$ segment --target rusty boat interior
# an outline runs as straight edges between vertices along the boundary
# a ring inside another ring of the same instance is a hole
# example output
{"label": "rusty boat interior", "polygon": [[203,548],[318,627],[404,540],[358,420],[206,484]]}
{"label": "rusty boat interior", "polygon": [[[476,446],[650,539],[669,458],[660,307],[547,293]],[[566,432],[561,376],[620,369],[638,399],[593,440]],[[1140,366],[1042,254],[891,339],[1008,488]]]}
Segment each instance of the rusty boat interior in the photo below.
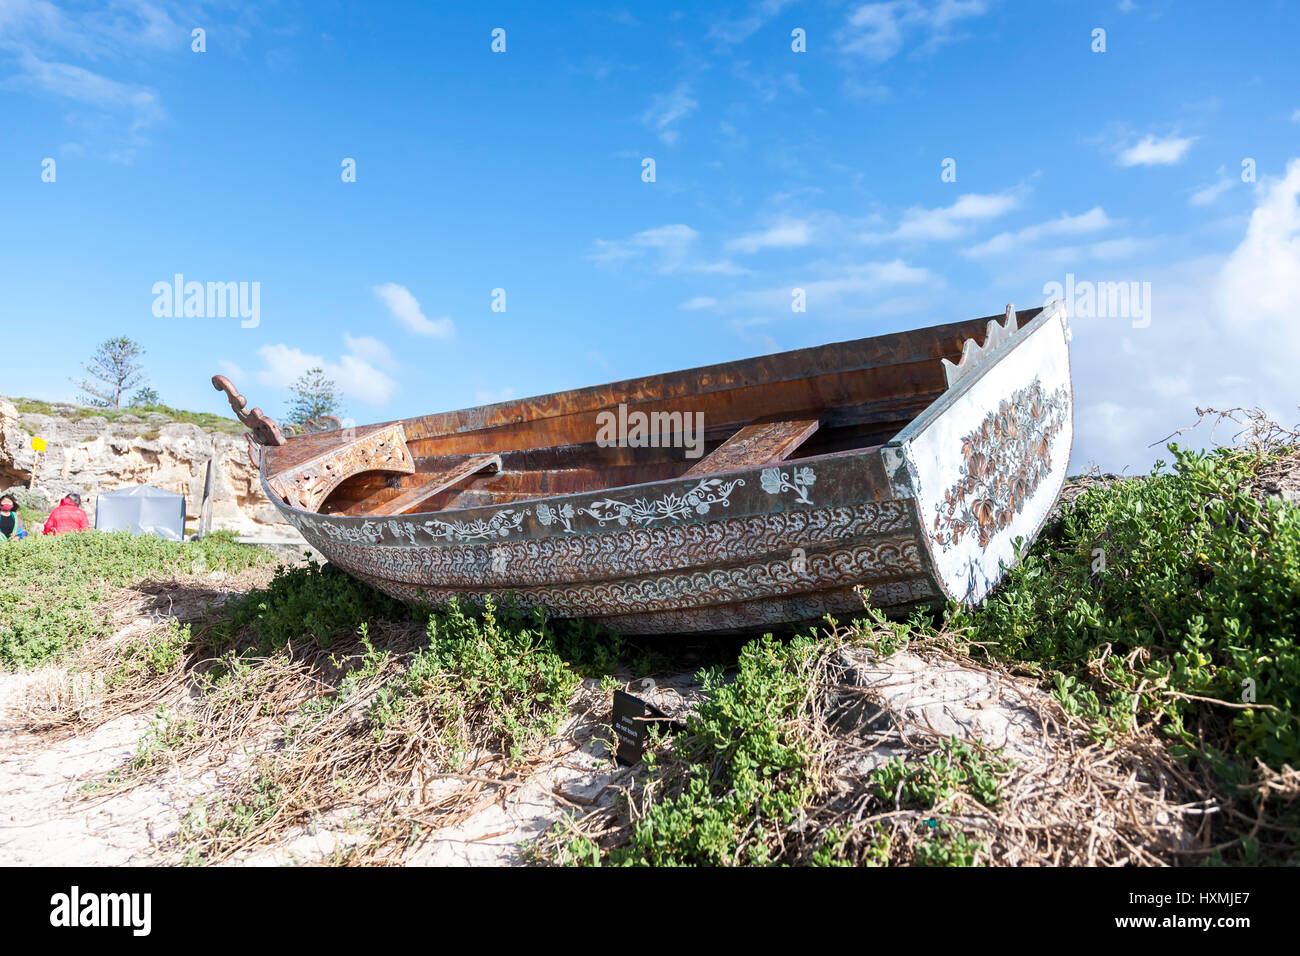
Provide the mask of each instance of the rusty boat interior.
{"label": "rusty boat interior", "polygon": [[[445,512],[713,474],[839,452],[870,450],[888,442],[946,391],[966,355],[992,336],[1003,316],[992,316],[459,410],[358,427],[333,429],[286,437],[259,409],[246,412],[244,399],[222,375],[212,379],[263,447],[260,467],[269,487],[289,506],[320,514],[376,517]],[[608,446],[597,441],[597,420],[602,411],[616,415],[621,404],[630,413],[704,415],[703,454],[687,458],[679,441],[663,447]],[[1011,329],[1030,320],[1040,309],[1015,312],[1008,308]]]}

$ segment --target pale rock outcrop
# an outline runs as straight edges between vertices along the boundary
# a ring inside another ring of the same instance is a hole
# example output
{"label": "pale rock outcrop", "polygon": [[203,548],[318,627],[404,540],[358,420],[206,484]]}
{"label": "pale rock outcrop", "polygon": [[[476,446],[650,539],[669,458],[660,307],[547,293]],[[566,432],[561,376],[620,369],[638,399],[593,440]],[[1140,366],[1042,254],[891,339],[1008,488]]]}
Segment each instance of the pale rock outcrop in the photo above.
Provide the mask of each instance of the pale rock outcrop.
{"label": "pale rock outcrop", "polygon": [[81,492],[84,507],[93,523],[95,500],[99,492],[141,484],[185,494],[189,520],[197,522],[201,509],[207,461],[215,458],[215,488],[212,529],[231,529],[243,536],[286,539],[299,537],[264,496],[243,437],[205,430],[193,424],[172,422],[158,413],[123,416],[113,423],[98,414],[72,421],[71,414],[86,411],[75,406],[52,406],[55,412],[67,412],[70,417],[29,412],[19,413],[12,403],[0,399],[0,488],[28,484],[35,458],[31,438],[41,436],[48,445],[36,464],[35,486],[54,501],[70,491]]}
{"label": "pale rock outcrop", "polygon": [[[18,463],[23,447],[24,433],[18,418],[18,413],[14,405],[0,398],[0,489],[27,482],[31,472],[22,469]],[[27,450],[30,456],[30,443]]]}

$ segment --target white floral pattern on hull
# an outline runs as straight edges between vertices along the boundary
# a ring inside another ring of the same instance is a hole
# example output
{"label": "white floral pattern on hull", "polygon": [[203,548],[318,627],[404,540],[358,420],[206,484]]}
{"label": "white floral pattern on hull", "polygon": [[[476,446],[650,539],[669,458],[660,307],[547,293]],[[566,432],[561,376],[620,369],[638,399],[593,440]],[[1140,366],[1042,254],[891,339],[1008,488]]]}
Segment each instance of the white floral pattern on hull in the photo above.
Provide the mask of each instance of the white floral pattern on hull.
{"label": "white floral pattern on hull", "polygon": [[919,576],[924,570],[920,547],[915,541],[868,543],[809,556],[797,570],[789,559],[765,560],[729,568],[693,570],[672,574],[613,580],[503,589],[487,588],[465,590],[431,585],[408,584],[376,576],[372,570],[349,569],[387,593],[403,599],[421,598],[437,603],[454,597],[481,603],[488,594],[503,598],[508,592],[524,607],[543,605],[560,617],[583,617],[682,609],[772,597],[802,594],[808,590],[861,583],[874,586],[884,578]]}
{"label": "white floral pattern on hull", "polygon": [[493,537],[506,537],[513,531],[521,530],[525,512],[512,509],[504,509],[487,520],[480,519],[466,522],[446,522],[438,520],[425,521],[424,526],[434,539],[472,540]]}
{"label": "white floral pattern on hull", "polygon": [[793,469],[793,478],[778,467],[765,469],[760,474],[760,482],[764,490],[770,494],[777,494],[786,490],[795,490],[797,500],[804,504],[813,504],[806,491],[815,484],[816,478],[813,468],[805,466]]}
{"label": "white floral pattern on hull", "polygon": [[[693,515],[707,515],[714,506],[731,507],[732,491],[745,485],[745,479],[717,479],[711,476],[681,493],[669,492],[659,499],[637,498],[629,502],[613,498],[597,498],[584,507],[574,507],[572,501],[553,506],[543,501],[529,510],[503,509],[488,517],[455,523],[431,518],[421,525],[410,522],[366,522],[360,525],[340,524],[318,515],[286,510],[286,519],[305,536],[314,534],[357,544],[381,545],[386,535],[397,544],[419,544],[416,538],[424,537],[431,541],[473,541],[510,536],[512,532],[523,531],[525,515],[532,514],[541,528],[551,528],[572,535],[578,515],[589,515],[599,529],[613,522],[628,527],[648,527],[656,522],[673,522]],[[814,502],[806,492],[817,482],[813,468],[802,466],[791,473],[775,468],[763,468],[758,482],[769,495],[793,491],[797,501],[807,506]]]}
{"label": "white floral pattern on hull", "polygon": [[[410,521],[377,522],[369,520],[358,526],[338,523],[322,516],[296,511],[286,511],[286,517],[305,536],[316,534],[339,542],[382,544],[386,535],[395,543],[418,544],[417,537],[433,541],[467,541],[509,537],[514,532],[522,531],[524,518],[531,513],[541,528],[573,533],[579,514],[593,518],[598,529],[613,523],[626,527],[649,526],[660,521],[675,521],[695,515],[708,515],[714,506],[729,507],[732,491],[747,484],[744,479],[706,478],[684,492],[669,492],[657,499],[639,498],[627,503],[610,497],[593,500],[584,507],[576,507],[570,501],[559,505],[539,503],[531,511],[506,508],[486,518],[460,522],[429,519],[418,525]],[[770,495],[793,490],[799,503],[812,505],[808,492],[816,480],[814,470],[806,465],[787,473],[778,468],[764,469],[760,474],[760,486]]]}
{"label": "white floral pattern on hull", "polygon": [[636,523],[649,524],[660,520],[686,517],[692,513],[707,514],[714,503],[728,508],[730,494],[736,487],[745,485],[743,478],[727,481],[711,477],[701,481],[682,495],[670,493],[653,502],[648,499],[640,499],[627,503],[608,498],[591,502],[590,506],[577,510],[593,517],[601,527],[612,521],[625,526]]}

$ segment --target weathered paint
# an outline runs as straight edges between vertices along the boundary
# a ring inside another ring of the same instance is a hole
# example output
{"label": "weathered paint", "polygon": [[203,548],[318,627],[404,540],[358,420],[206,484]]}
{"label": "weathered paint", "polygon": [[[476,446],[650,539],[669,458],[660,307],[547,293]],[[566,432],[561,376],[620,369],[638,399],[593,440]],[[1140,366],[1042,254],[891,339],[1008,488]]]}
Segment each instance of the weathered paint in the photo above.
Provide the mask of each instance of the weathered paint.
{"label": "weathered paint", "polygon": [[1013,560],[1015,539],[1033,541],[1064,484],[1073,440],[1073,408],[1065,310],[1056,302],[998,348],[1001,354],[987,356],[975,374],[965,378],[885,449],[896,495],[912,495],[943,593],[971,604],[983,600]]}

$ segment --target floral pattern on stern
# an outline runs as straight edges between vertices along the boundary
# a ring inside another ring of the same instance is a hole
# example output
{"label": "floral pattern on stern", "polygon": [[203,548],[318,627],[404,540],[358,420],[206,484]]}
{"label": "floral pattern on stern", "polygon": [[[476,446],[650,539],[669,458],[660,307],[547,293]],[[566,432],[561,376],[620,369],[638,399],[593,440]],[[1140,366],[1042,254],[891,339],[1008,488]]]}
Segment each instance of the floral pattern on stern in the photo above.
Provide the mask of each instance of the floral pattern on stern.
{"label": "floral pattern on stern", "polygon": [[1051,470],[1051,447],[1056,436],[1065,425],[1069,406],[1069,392],[1063,386],[1048,394],[1037,377],[1032,383],[1000,402],[998,408],[987,415],[981,425],[963,437],[960,479],[946,491],[943,501],[938,502],[933,527],[936,543],[946,548],[966,536],[976,536],[981,547],[987,547],[994,534],[1008,526]]}

